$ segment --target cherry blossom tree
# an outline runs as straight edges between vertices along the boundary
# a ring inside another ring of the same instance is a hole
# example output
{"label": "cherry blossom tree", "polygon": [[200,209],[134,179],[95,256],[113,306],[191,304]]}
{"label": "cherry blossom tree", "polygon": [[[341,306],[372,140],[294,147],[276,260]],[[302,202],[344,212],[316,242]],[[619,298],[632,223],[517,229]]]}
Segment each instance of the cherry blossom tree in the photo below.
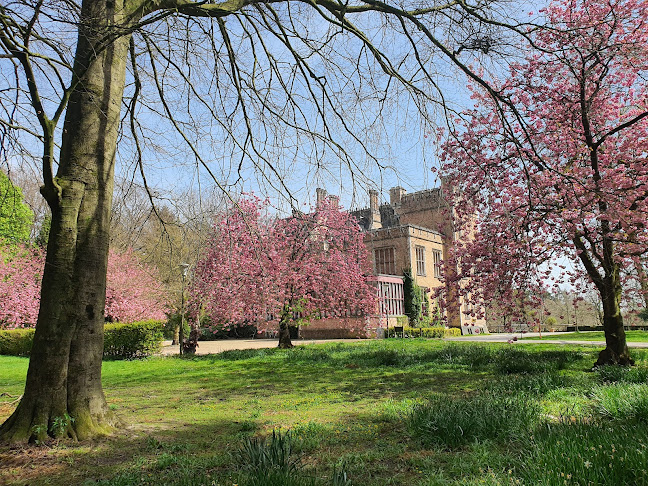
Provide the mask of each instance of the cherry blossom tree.
{"label": "cherry blossom tree", "polygon": [[[168,299],[153,268],[141,263],[132,250],[117,252],[111,250],[109,254],[105,311],[105,316],[112,321],[131,322],[147,319],[164,319]],[[0,246],[0,329],[26,328],[35,327],[39,311],[41,284],[45,262],[45,253],[42,249],[11,245]]]}
{"label": "cherry blossom tree", "polygon": [[166,316],[168,298],[153,266],[143,264],[131,249],[122,252],[110,251],[108,261],[106,298],[105,313],[106,318],[113,321],[130,322],[146,319],[164,320]]}
{"label": "cherry blossom tree", "polygon": [[350,214],[337,207],[336,201],[324,200],[309,214],[295,212],[290,218],[280,219],[269,216],[267,203],[253,196],[237,202],[237,207],[223,216],[217,223],[204,256],[197,265],[192,293],[194,306],[201,305],[214,322],[224,322],[232,324],[255,323],[262,329],[279,328],[279,347],[292,347],[288,325],[295,318],[310,318],[367,314],[375,309],[375,291],[367,281],[368,255],[360,228]]}
{"label": "cherry blossom tree", "polygon": [[0,329],[10,329],[34,326],[38,317],[40,290],[44,260],[44,252],[39,248],[27,248],[20,245],[10,244],[2,244],[0,248]]}
{"label": "cherry blossom tree", "polygon": [[493,92],[474,91],[476,107],[457,119],[442,147],[443,171],[455,188],[457,225],[463,231],[474,232],[475,237],[458,248],[455,255],[461,269],[456,278],[463,280],[462,291],[478,299],[497,294],[502,302],[518,308],[521,294],[531,298],[542,287],[558,287],[558,273],[576,282],[583,273],[601,296],[606,345],[595,364],[631,364],[624,331],[620,304],[624,293],[623,269],[648,250],[645,222],[648,209],[648,85],[648,3],[644,0],[570,0],[551,3],[546,9],[547,27],[528,34],[533,48],[525,60],[511,64],[509,78],[495,84]]}

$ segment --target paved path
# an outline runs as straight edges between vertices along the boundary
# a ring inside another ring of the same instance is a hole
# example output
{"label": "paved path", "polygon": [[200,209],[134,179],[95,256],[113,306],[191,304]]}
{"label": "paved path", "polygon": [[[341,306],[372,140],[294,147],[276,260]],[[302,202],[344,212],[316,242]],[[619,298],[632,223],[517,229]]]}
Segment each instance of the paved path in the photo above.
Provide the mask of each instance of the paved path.
{"label": "paved path", "polygon": [[[230,350],[258,349],[265,348],[275,348],[278,344],[278,339],[225,339],[227,340],[205,341],[199,341],[199,346],[196,351],[196,354],[212,354]],[[292,341],[295,346],[321,343],[340,342],[349,343],[353,342],[368,341],[367,339],[340,339],[318,340],[303,340],[293,339]],[[179,346],[175,345],[171,345],[171,341],[163,341],[162,355],[171,355],[179,353]]]}

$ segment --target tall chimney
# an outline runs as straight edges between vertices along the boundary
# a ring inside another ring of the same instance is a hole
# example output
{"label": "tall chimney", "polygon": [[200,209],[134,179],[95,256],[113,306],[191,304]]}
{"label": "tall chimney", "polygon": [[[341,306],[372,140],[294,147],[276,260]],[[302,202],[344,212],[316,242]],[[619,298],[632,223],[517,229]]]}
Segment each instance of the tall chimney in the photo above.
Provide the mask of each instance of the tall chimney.
{"label": "tall chimney", "polygon": [[401,203],[402,197],[405,195],[406,191],[405,189],[399,186],[397,186],[390,189],[390,204],[393,206],[402,204]]}
{"label": "tall chimney", "polygon": [[378,191],[371,189],[373,190],[369,190],[370,208],[370,224],[369,229],[377,229],[382,228],[382,225],[380,212],[378,195]]}
{"label": "tall chimney", "polygon": [[327,196],[327,191],[324,189],[320,188],[316,188],[316,208],[320,206],[326,198]]}

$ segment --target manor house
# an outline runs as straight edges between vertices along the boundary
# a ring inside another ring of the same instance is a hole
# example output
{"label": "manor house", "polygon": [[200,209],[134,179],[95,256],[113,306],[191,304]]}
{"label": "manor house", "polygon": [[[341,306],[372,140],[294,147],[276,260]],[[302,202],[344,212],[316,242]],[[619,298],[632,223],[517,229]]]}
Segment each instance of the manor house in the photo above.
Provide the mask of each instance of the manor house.
{"label": "manor house", "polygon": [[[441,291],[445,304],[442,310],[447,326],[460,327],[463,334],[486,332],[486,320],[476,318],[472,307],[461,298],[447,277],[457,270],[446,264],[451,247],[464,236],[453,227],[451,192],[442,183],[441,187],[410,193],[401,187],[395,187],[389,190],[389,202],[380,203],[378,191],[369,190],[369,207],[352,211],[365,233],[364,240],[372,255],[374,277],[380,294],[379,315],[375,327],[391,327],[402,321],[398,318],[404,315],[404,302],[403,281],[404,271],[410,270],[415,282],[426,291],[430,312],[434,312],[438,306],[436,295]],[[327,191],[317,188],[317,204],[327,197]],[[310,334],[306,327],[306,334]]]}

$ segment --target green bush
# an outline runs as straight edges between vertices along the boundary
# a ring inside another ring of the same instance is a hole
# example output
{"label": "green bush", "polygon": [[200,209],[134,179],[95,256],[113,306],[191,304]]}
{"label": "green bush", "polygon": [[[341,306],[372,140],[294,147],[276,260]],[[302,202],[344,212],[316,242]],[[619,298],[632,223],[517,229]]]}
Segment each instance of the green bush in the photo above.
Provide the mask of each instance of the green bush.
{"label": "green bush", "polygon": [[[160,350],[163,338],[164,322],[151,320],[133,323],[126,323],[106,324],[104,328],[104,358],[132,358],[149,356]],[[29,356],[33,341],[34,329],[16,329],[12,330],[0,330],[0,355]]]}
{"label": "green bush", "polygon": [[104,328],[104,358],[123,358],[128,359],[148,356],[158,352],[161,348],[162,342],[164,335],[164,322],[160,321],[150,320],[127,324],[123,323],[110,324],[106,324]]}
{"label": "green bush", "polygon": [[[405,326],[403,331],[406,337],[415,338],[435,338],[440,339],[446,337],[455,337],[461,335],[461,330],[458,328],[446,328],[442,326],[436,326],[425,328],[420,328]],[[397,336],[394,329],[393,326],[386,331],[386,337],[400,337],[400,332]]]}
{"label": "green bush", "polygon": [[34,329],[16,329],[12,330],[0,330],[0,355],[23,356],[29,356],[32,345],[34,334]]}

